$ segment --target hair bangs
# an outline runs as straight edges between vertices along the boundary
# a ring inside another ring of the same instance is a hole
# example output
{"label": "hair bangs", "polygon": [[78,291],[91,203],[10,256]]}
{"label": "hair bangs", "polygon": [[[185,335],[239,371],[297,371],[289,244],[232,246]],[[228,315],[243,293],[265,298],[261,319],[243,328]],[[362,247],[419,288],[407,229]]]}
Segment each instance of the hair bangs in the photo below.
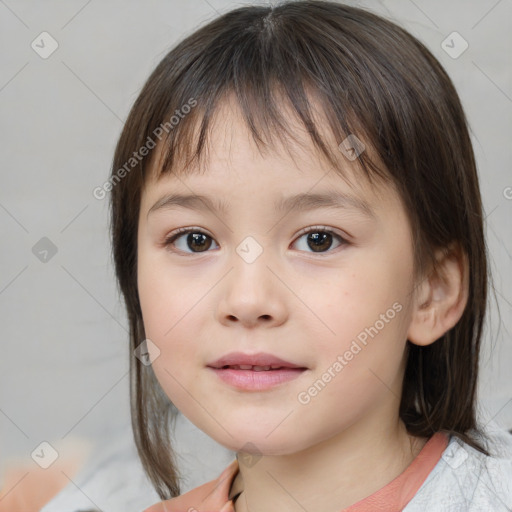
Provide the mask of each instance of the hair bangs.
{"label": "hair bangs", "polygon": [[[276,150],[279,142],[294,159],[290,142],[305,147],[304,140],[297,137],[296,120],[309,136],[314,148],[341,177],[348,178],[343,171],[347,164],[358,167],[371,184],[376,177],[389,182],[390,172],[377,156],[379,144],[378,133],[367,129],[375,124],[368,100],[371,91],[366,91],[363,80],[358,78],[360,63],[354,61],[349,48],[339,54],[346,72],[342,75],[332,64],[332,50],[324,40],[311,41],[311,33],[296,31],[290,33],[285,22],[279,17],[279,8],[253,7],[244,11],[253,13],[251,20],[240,33],[226,41],[226,34],[219,30],[210,30],[211,38],[200,47],[185,39],[188,48],[196,48],[196,54],[189,56],[191,64],[180,73],[175,72],[173,83],[159,91],[166,90],[170,97],[167,102],[155,102],[167,107],[154,125],[161,124],[182,108],[189,98],[197,98],[197,106],[184,116],[162,141],[158,163],[153,166],[157,178],[170,172],[181,176],[193,171],[204,172],[208,155],[210,134],[215,128],[220,106],[226,104],[239,109],[259,151]],[[352,141],[357,141],[360,146],[356,158],[348,157],[343,151]],[[256,10],[268,13],[262,19],[254,15]],[[180,45],[169,54],[180,53]],[[353,95],[358,88],[361,92]]]}

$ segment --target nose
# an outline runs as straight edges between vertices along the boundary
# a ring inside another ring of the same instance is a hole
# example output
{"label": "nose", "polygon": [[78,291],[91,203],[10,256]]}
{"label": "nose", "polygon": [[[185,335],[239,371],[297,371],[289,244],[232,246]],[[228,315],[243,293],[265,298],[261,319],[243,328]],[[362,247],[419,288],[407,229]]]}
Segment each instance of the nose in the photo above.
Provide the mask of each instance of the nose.
{"label": "nose", "polygon": [[238,323],[248,328],[254,328],[260,325],[266,327],[274,327],[280,325],[286,321],[288,314],[286,304],[288,299],[286,286],[276,275],[276,271],[270,268],[263,254],[254,261],[250,263],[246,261],[235,252],[232,260],[233,264],[232,268],[223,281],[220,290],[220,298],[216,311],[217,320],[224,325],[228,326]]}

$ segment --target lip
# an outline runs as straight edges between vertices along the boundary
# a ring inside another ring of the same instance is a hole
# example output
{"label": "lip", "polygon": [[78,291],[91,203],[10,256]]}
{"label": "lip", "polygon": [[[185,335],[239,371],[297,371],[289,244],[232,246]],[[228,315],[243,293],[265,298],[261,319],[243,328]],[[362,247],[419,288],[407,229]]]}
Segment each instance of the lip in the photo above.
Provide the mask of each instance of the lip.
{"label": "lip", "polygon": [[222,381],[231,386],[241,390],[252,391],[259,391],[266,390],[298,378],[307,368],[266,353],[246,354],[239,352],[233,352],[226,355],[213,362],[207,364],[207,368],[214,372]]}
{"label": "lip", "polygon": [[261,366],[280,366],[286,368],[305,368],[277,357],[271,354],[266,353],[248,354],[240,352],[232,352],[207,365],[207,366],[218,369],[227,366],[238,366],[242,365]]}

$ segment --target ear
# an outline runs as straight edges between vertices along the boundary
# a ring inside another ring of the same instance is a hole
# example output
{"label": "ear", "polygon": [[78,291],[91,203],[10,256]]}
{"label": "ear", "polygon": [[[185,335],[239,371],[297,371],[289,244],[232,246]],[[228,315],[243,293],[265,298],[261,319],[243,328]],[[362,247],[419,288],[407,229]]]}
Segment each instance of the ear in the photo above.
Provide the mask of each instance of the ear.
{"label": "ear", "polygon": [[433,343],[454,327],[461,317],[467,304],[469,289],[469,265],[467,256],[458,243],[435,252],[436,263],[430,273],[418,285],[414,298],[414,307],[408,333],[408,340],[416,345],[425,346]]}

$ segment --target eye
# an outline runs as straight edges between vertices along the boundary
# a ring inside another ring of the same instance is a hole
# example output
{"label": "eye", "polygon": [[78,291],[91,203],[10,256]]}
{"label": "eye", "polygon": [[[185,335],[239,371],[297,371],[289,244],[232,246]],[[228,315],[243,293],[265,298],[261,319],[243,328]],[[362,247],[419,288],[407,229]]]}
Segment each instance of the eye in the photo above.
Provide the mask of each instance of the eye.
{"label": "eye", "polygon": [[304,237],[306,242],[302,244],[302,250],[307,250],[309,247],[312,251],[310,252],[321,253],[326,252],[332,248],[333,240],[338,242],[337,247],[348,244],[348,242],[340,235],[331,230],[321,226],[315,226],[303,231],[301,236],[297,239],[299,243]]}
{"label": "eye", "polygon": [[[172,245],[176,246],[182,252],[197,253],[206,252],[211,247],[213,239],[208,234],[197,228],[181,228],[165,239],[164,244],[166,247]],[[186,250],[191,248],[190,252]]]}
{"label": "eye", "polygon": [[[199,253],[208,251],[212,245],[213,239],[205,232],[197,228],[181,228],[165,239],[164,246],[175,246],[179,251],[187,253]],[[305,229],[297,240],[299,241],[305,237],[307,237],[305,241],[302,245],[302,250],[312,249],[311,252],[320,253],[326,252],[333,247],[333,241],[339,243],[335,248],[348,243],[342,236],[329,229],[322,227],[315,226]]]}

